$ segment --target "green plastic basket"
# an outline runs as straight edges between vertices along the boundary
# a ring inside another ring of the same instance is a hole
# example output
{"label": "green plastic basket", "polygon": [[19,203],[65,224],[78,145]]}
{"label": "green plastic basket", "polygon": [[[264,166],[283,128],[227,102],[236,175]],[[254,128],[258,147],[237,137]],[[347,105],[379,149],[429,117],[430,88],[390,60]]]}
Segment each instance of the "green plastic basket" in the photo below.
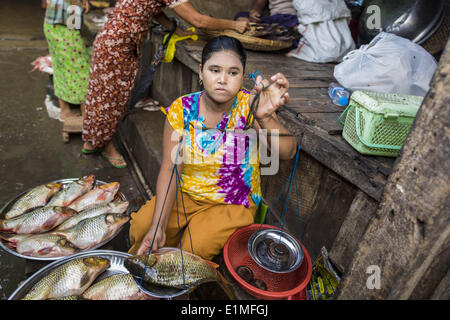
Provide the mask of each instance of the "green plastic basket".
{"label": "green plastic basket", "polygon": [[[352,95],[348,106],[339,118],[339,121],[344,127],[342,135],[345,140],[360,153],[370,155],[397,157],[398,154],[411,128],[412,124],[424,97],[417,96],[394,94],[366,91],[355,91]],[[342,118],[346,115],[345,123],[342,122]]]}

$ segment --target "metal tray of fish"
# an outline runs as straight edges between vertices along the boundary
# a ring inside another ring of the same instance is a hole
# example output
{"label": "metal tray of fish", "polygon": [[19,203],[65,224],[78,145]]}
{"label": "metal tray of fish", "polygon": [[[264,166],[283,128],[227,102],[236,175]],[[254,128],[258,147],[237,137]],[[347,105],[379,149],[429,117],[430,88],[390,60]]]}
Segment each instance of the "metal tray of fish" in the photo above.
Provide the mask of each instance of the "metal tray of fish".
{"label": "metal tray of fish", "polygon": [[[4,240],[0,239],[0,248],[15,256],[22,258],[31,260],[46,261],[51,261],[58,260],[63,258],[67,258],[69,256],[53,257],[33,257],[20,254],[16,251],[12,250],[5,245]],[[0,219],[4,219],[5,215],[14,204],[17,201],[24,195],[33,188],[30,188],[15,197],[6,203],[0,210]],[[88,250],[89,251],[97,249],[101,247],[110,241],[113,240],[116,235],[120,233],[124,226],[122,226],[113,236],[106,240],[93,247]],[[66,185],[79,179],[80,178],[67,178],[65,179],[54,180],[46,183],[63,183],[62,189]],[[118,200],[127,201],[125,196],[122,192],[118,191],[113,201]],[[107,182],[96,180],[94,188],[102,185],[107,184]],[[86,252],[86,250],[79,252],[81,253]],[[70,257],[74,255],[70,255]]]}
{"label": "metal tray of fish", "polygon": [[[36,272],[19,286],[11,295],[7,300],[19,300],[25,297],[27,293],[31,290],[36,283],[51,273],[52,271],[68,262],[78,258],[95,257],[102,257],[110,260],[110,267],[96,278],[96,279],[91,286],[101,280],[115,274],[129,273],[124,264],[125,259],[132,255],[128,253],[109,250],[94,250],[86,252],[82,252],[62,258],[49,264]],[[172,299],[187,293],[191,292],[193,288],[185,289],[186,290],[165,287],[149,286],[144,292],[155,298],[166,299]],[[166,248],[160,248],[159,251],[172,250],[177,248],[164,247]],[[134,279],[139,288],[140,288],[138,279]]]}
{"label": "metal tray of fish", "polygon": [[96,256],[105,258],[110,260],[110,266],[107,270],[100,274],[93,284],[107,277],[121,273],[129,273],[124,264],[124,260],[131,255],[127,253],[109,250],[92,250],[87,252],[82,252],[69,256],[61,258],[49,264],[36,272],[19,286],[11,295],[7,300],[19,300],[25,297],[35,284],[58,267],[72,260],[79,258],[93,257]]}

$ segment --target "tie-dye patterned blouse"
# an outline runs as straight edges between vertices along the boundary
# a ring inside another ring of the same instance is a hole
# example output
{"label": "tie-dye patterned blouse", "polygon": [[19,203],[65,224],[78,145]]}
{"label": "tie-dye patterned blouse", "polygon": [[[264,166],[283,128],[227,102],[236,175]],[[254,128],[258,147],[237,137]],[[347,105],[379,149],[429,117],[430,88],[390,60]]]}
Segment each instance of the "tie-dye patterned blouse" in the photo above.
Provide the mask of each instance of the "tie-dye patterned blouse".
{"label": "tie-dye patterned blouse", "polygon": [[199,114],[199,103],[202,92],[197,92],[180,97],[164,110],[168,120],[175,131],[184,135],[185,144],[183,154],[183,170],[181,176],[181,189],[197,200],[211,200],[215,202],[229,204],[239,204],[248,207],[250,196],[257,206],[261,200],[259,151],[256,136],[256,130],[243,131],[249,112],[249,104],[250,92],[241,89],[235,99],[232,109],[229,114],[223,114],[222,120],[215,129],[205,129],[204,116]]}

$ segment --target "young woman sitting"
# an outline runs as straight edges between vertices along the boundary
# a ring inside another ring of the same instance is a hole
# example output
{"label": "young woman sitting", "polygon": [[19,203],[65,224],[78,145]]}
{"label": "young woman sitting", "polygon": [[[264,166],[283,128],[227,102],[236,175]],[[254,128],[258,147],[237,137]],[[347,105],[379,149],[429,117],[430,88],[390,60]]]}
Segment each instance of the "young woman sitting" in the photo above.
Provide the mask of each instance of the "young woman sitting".
{"label": "young woman sitting", "polygon": [[[289,83],[283,74],[277,73],[271,77],[271,83],[260,76],[256,77],[256,84],[252,93],[242,89],[246,59],[246,54],[239,40],[221,35],[209,41],[203,49],[199,75],[204,87],[203,91],[185,95],[175,100],[165,111],[167,117],[165,123],[163,137],[163,155],[156,188],[156,195],[136,212],[132,213],[130,225],[130,254],[145,254],[151,249],[155,251],[161,247],[179,247],[181,242],[182,249],[191,252],[209,260],[220,253],[229,237],[236,229],[252,224],[261,198],[259,152],[250,136],[265,128],[270,132],[279,132],[279,158],[290,159],[296,154],[296,140],[279,122],[275,110],[289,101]],[[257,94],[259,94],[259,103],[253,118],[250,107]],[[177,186],[177,172],[180,176],[180,186]],[[249,124],[253,124],[252,130],[242,130],[248,128]],[[178,170],[174,171],[175,162]]]}

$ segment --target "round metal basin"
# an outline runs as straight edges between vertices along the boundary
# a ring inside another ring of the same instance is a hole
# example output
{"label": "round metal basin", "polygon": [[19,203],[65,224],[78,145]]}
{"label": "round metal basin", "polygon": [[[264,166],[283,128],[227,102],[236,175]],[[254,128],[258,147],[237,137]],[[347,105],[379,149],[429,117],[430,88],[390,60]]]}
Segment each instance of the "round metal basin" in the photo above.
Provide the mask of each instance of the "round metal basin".
{"label": "round metal basin", "polygon": [[284,231],[277,229],[265,229],[256,232],[251,236],[248,242],[248,248],[250,255],[255,262],[263,268],[269,271],[277,273],[287,273],[296,270],[302,263],[304,255],[301,245],[295,238]]}
{"label": "round metal basin", "polygon": [[[367,44],[381,31],[392,33],[410,40],[419,44],[427,40],[438,29],[442,22],[444,17],[444,0],[398,0],[394,1],[390,0],[368,0],[364,2],[364,8],[361,14],[359,22],[359,36],[360,44]],[[379,30],[376,25],[377,19],[380,23]],[[379,20],[377,17],[379,12]]]}

